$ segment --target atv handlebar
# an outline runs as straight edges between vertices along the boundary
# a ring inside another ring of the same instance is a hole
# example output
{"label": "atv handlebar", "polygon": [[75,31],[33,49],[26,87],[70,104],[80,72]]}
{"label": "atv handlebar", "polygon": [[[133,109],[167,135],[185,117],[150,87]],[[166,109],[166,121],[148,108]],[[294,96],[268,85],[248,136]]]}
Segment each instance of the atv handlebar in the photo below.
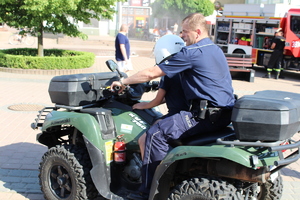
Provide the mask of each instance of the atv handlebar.
{"label": "atv handlebar", "polygon": [[132,84],[128,86],[124,89],[122,93],[120,93],[118,92],[122,89],[121,86],[113,86],[113,92],[110,94],[118,94],[117,97],[118,95],[120,99],[134,100],[134,101],[139,100],[141,99],[142,95],[146,92],[154,91],[158,90],[159,86],[159,81],[150,81],[152,82],[148,82],[136,84]]}
{"label": "atv handlebar", "polygon": [[117,92],[122,89],[121,88],[120,86],[115,86],[114,85],[113,90]]}
{"label": "atv handlebar", "polygon": [[151,82],[147,82],[146,86],[145,84],[145,90],[144,88],[145,92],[154,91],[155,91],[159,89],[159,81],[153,81]]}

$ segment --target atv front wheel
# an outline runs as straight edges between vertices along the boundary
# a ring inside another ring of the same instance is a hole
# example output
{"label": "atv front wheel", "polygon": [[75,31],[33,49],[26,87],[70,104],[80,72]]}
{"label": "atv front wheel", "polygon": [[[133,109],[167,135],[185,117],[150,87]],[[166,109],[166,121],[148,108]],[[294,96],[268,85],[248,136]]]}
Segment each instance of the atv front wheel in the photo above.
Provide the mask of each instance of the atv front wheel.
{"label": "atv front wheel", "polygon": [[236,192],[236,188],[232,185],[224,181],[211,178],[193,178],[187,181],[184,181],[174,189],[171,193],[168,198],[168,200],[204,200],[223,199],[238,200],[243,199],[240,194],[241,193]]}
{"label": "atv front wheel", "polygon": [[57,200],[63,200],[86,199],[92,199],[96,197],[98,193],[94,185],[90,176],[89,172],[91,168],[91,162],[88,155],[86,148],[79,148],[78,146],[70,145],[63,145],[50,148],[44,155],[42,158],[42,161],[39,168],[40,172],[39,177],[40,181],[41,189],[44,194],[45,199],[50,200],[56,199]]}

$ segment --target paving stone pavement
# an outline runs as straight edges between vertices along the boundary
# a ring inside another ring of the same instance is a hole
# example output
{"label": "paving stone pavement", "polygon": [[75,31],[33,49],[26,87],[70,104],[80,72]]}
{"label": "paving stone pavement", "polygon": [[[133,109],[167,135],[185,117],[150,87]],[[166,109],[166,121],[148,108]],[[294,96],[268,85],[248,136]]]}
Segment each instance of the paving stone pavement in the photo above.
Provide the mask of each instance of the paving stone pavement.
{"label": "paving stone pavement", "polygon": [[[22,104],[27,105],[31,105],[34,109],[36,105],[45,106],[52,106],[48,93],[48,86],[52,76],[71,72],[66,71],[62,72],[54,72],[48,73],[37,70],[37,72],[22,70],[12,72],[4,72],[0,70],[0,141],[0,200],[42,200],[44,199],[39,187],[38,178],[38,168],[42,155],[47,151],[46,147],[39,144],[36,140],[36,134],[40,132],[32,130],[30,126],[37,114],[37,110],[23,111],[10,110],[9,106]],[[106,59],[114,59],[112,42],[114,38],[107,36],[99,39],[94,37],[88,41],[80,43],[77,39],[73,45],[66,42],[57,43],[57,41],[49,39],[45,42],[46,48],[57,48],[81,50],[94,52],[97,56],[96,61],[93,67],[84,70],[79,73],[101,72],[108,71],[105,64]],[[300,76],[291,77],[287,75],[285,79],[266,79],[262,78],[262,72],[257,70],[254,83],[244,81],[234,80],[233,85],[236,94],[240,97],[261,90],[273,89],[300,93]],[[299,199],[300,193],[300,161],[292,164],[281,171],[283,175],[284,185],[283,200],[294,200]],[[154,65],[154,59],[151,54],[154,43],[138,41],[132,40],[132,47],[136,55],[132,57],[134,70],[131,74],[143,69]],[[13,48],[4,39],[0,40],[0,48]],[[143,100],[151,100],[156,93],[148,93],[143,96]],[[160,106],[162,112],[166,112],[166,107]],[[299,134],[295,134],[294,140],[299,140]]]}

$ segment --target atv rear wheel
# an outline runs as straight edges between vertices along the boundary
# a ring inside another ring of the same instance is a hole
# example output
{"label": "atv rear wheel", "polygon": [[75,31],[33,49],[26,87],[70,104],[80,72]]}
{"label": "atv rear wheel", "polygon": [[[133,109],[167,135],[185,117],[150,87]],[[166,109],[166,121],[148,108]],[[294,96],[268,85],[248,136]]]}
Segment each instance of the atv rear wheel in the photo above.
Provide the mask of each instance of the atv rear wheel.
{"label": "atv rear wheel", "polygon": [[184,181],[174,189],[171,193],[168,198],[168,200],[204,200],[223,199],[238,200],[243,199],[240,194],[241,193],[236,192],[237,189],[232,185],[224,181],[211,178],[193,178],[187,181]]}
{"label": "atv rear wheel", "polygon": [[277,200],[281,199],[282,194],[283,190],[283,181],[281,176],[279,172],[278,174],[278,176],[274,181],[274,182],[269,181],[265,183],[260,186],[260,191],[259,195],[257,199],[260,200]]}
{"label": "atv rear wheel", "polygon": [[44,194],[45,199],[50,200],[56,199],[59,200],[88,199],[92,199],[96,197],[98,193],[94,185],[90,176],[89,172],[91,168],[91,162],[88,154],[86,149],[77,146],[71,145],[64,145],[50,148],[44,155],[42,158],[42,161],[39,168],[40,172],[39,177],[40,181],[41,189]]}

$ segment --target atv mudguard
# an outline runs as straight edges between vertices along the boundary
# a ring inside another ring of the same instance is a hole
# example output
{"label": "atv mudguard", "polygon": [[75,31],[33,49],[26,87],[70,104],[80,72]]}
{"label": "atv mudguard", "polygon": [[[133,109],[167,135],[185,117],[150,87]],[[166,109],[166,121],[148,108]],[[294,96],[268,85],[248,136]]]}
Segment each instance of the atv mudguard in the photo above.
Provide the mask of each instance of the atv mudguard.
{"label": "atv mudguard", "polygon": [[[158,192],[158,188],[160,184],[160,180],[172,165],[174,163],[177,161],[192,158],[220,158],[232,161],[233,162],[238,163],[248,168],[256,169],[257,168],[267,166],[274,165],[274,161],[278,160],[278,152],[270,152],[265,148],[260,151],[252,147],[238,146],[233,147],[224,145],[213,144],[208,146],[179,146],[170,150],[166,157],[164,159],[158,166],[155,173],[151,187],[151,190],[149,196],[150,200],[157,199],[156,195]],[[258,157],[258,164],[253,165],[252,160],[253,155]]]}
{"label": "atv mudguard", "polygon": [[110,191],[110,184],[111,180],[110,175],[110,169],[111,168],[107,167],[104,155],[105,155],[103,151],[102,151],[91,143],[84,135],[83,137],[90,156],[93,168],[91,169],[90,173],[94,184],[100,194],[104,197],[108,199],[117,200],[122,200],[124,199],[116,195]]}
{"label": "atv mudguard", "polygon": [[48,114],[45,121],[42,127],[43,134],[46,134],[46,130],[51,127],[55,126],[66,125],[71,125],[73,126],[81,132],[85,134],[84,135],[93,145],[102,150],[104,149],[103,140],[101,137],[101,133],[98,122],[97,122],[95,118],[89,114],[73,112],[52,111],[52,112]]}
{"label": "atv mudguard", "polygon": [[[232,146],[234,147],[223,145],[214,144],[207,146],[179,146],[171,150],[164,159],[161,164],[173,162],[177,160],[192,158],[223,158],[240,164],[246,167],[250,168],[254,168],[272,165],[278,160],[278,152],[269,152],[266,148],[260,151],[259,151],[253,147],[237,146]],[[254,167],[251,161],[251,157],[255,154],[258,158],[258,163]]]}

